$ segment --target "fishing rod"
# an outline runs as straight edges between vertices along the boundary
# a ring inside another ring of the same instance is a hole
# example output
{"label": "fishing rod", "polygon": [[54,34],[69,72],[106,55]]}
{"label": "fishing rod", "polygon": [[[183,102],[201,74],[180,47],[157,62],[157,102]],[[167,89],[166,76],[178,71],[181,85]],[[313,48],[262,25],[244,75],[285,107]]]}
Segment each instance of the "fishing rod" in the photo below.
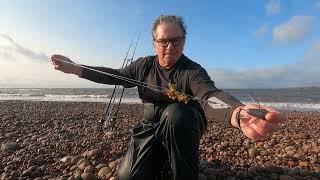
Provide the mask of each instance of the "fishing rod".
{"label": "fishing rod", "polygon": [[[95,129],[98,131],[100,131],[103,129],[107,128],[108,124],[112,125],[111,126],[111,132],[113,129],[115,124],[115,120],[120,117],[118,117],[118,113],[125,88],[120,86],[121,85],[115,85],[112,92],[109,102],[100,118],[99,119]],[[134,39],[134,35],[132,35],[131,40],[127,49],[125,57],[122,64],[121,68],[124,68],[133,61],[134,52],[132,57],[128,59],[128,56],[132,46]],[[115,111],[113,110],[115,106],[116,102],[115,103],[116,99],[119,99],[119,101],[117,105],[116,104],[116,109]],[[136,40],[136,45],[135,49],[136,49],[139,38],[139,36],[137,42]],[[119,91],[121,91],[120,96],[119,98]]]}
{"label": "fishing rod", "polygon": [[[111,130],[113,130],[116,122],[115,122],[118,117],[119,119],[118,115],[118,111],[119,113],[120,106],[123,96],[125,88],[123,86],[122,89],[118,104],[117,108],[116,109],[114,114],[114,118],[109,120],[112,120],[113,123],[111,125]],[[129,64],[133,62],[133,59],[135,55],[136,50],[140,37],[140,33],[139,33],[135,46],[135,47],[133,51],[132,55],[130,59],[126,60],[126,65],[124,67],[128,66]],[[106,128],[106,125],[103,127]]]}

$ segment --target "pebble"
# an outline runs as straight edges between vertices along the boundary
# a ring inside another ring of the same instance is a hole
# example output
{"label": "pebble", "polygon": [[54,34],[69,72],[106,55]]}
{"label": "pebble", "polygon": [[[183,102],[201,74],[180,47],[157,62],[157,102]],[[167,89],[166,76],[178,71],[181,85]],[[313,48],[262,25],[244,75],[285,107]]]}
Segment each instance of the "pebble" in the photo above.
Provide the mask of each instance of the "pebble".
{"label": "pebble", "polygon": [[111,171],[110,167],[105,167],[101,168],[102,169],[98,172],[98,176],[104,178],[106,175],[107,177],[107,174]]}
{"label": "pebble", "polygon": [[73,171],[77,169],[79,167],[76,165],[72,165],[74,166],[70,167],[70,171]]}
{"label": "pebble", "polygon": [[[292,154],[290,153],[285,153],[281,155],[280,153],[280,157],[285,158],[291,158],[292,156]],[[293,153],[294,153],[294,152],[293,151]]]}
{"label": "pebble", "polygon": [[4,167],[4,171],[7,172],[8,172],[13,169],[13,166],[11,165],[7,165],[9,166]]}
{"label": "pebble", "polygon": [[299,139],[305,139],[309,138],[309,135],[305,133],[300,133],[296,134],[296,137]]}
{"label": "pebble", "polygon": [[17,171],[13,171],[10,173],[11,177],[16,178],[20,176],[20,175]]}
{"label": "pebble", "polygon": [[291,151],[295,151],[296,149],[296,147],[294,146],[288,146],[286,147],[285,148],[286,153],[287,152]]}
{"label": "pebble", "polygon": [[299,167],[302,168],[308,168],[309,164],[307,161],[300,161],[299,163]]}
{"label": "pebble", "polygon": [[38,166],[30,166],[27,170],[23,171],[24,172],[20,175],[23,176],[30,176],[36,172],[38,168]]}
{"label": "pebble", "polygon": [[246,140],[243,142],[243,146],[247,148],[249,148],[251,143],[251,141],[250,140]]}
{"label": "pebble", "polygon": [[215,158],[211,156],[207,159],[208,162],[212,162],[215,161]]}
{"label": "pebble", "polygon": [[82,175],[81,173],[81,178],[84,180],[96,180],[97,179],[93,174],[87,173],[83,173]]}
{"label": "pebble", "polygon": [[[43,102],[17,102],[5,101],[0,103],[0,116],[3,122],[0,126],[0,130],[10,127],[10,132],[5,132],[0,135],[1,144],[0,161],[0,170],[1,178],[8,179],[15,177],[23,179],[82,179],[81,175],[86,173],[93,178],[97,179],[99,174],[106,179],[117,179],[112,176],[116,173],[119,163],[119,158],[123,156],[131,139],[129,132],[123,133],[101,133],[93,131],[93,125],[99,115],[99,110],[103,111],[105,104],[101,103]],[[286,125],[281,125],[281,129],[270,137],[253,141],[243,136],[238,129],[227,128],[223,129],[219,123],[209,120],[208,127],[201,140],[200,151],[200,173],[198,178],[207,179],[258,179],[319,179],[320,167],[319,163],[320,153],[320,146],[319,125],[320,113],[295,112],[285,113],[288,118]],[[126,121],[119,121],[119,127],[124,130],[128,130],[142,119],[142,105],[124,105],[124,108],[120,109],[120,113],[126,116]],[[20,147],[15,150],[3,149],[3,144],[14,142]],[[303,123],[308,122],[312,128],[310,133]],[[259,168],[251,168],[259,165],[264,166]],[[38,168],[28,169],[33,166]],[[248,173],[244,171],[248,168]],[[281,168],[285,166],[289,168]]]}
{"label": "pebble", "polygon": [[81,180],[82,178],[80,173],[77,173],[73,176],[75,180]]}
{"label": "pebble", "polygon": [[318,165],[314,165],[313,167],[316,173],[320,173],[320,165],[316,164]]}
{"label": "pebble", "polygon": [[279,180],[295,180],[297,179],[293,177],[288,175],[280,175],[279,178]]}
{"label": "pebble", "polygon": [[255,148],[250,148],[249,151],[249,155],[251,158],[255,158],[257,155],[258,157],[259,151]]}
{"label": "pebble", "polygon": [[305,160],[306,159],[304,154],[300,153],[297,153],[293,155],[293,158],[296,160]]}
{"label": "pebble", "polygon": [[293,162],[295,161],[288,161],[288,165],[291,166],[289,167],[296,166],[297,163]]}
{"label": "pebble", "polygon": [[37,150],[37,152],[40,156],[40,154],[45,154],[46,152],[47,151],[43,148],[41,148]]}
{"label": "pebble", "polygon": [[83,162],[78,165],[78,168],[81,170],[83,170],[90,164],[88,160],[84,160]]}
{"label": "pebble", "polygon": [[293,156],[295,153],[295,151],[287,151],[287,153],[289,157],[293,157]]}
{"label": "pebble", "polygon": [[117,162],[116,161],[112,161],[109,163],[109,167],[112,169],[116,168]]}
{"label": "pebble", "polygon": [[77,164],[79,160],[83,159],[83,157],[79,155],[75,156],[71,159],[71,164]]}
{"label": "pebble", "polygon": [[310,156],[309,161],[311,164],[315,164],[318,163],[318,158],[316,157],[311,157]]}
{"label": "pebble", "polygon": [[[74,157],[72,156],[67,155],[67,156],[64,157],[59,160],[64,163],[68,163],[72,161],[70,160]],[[75,163],[74,162],[74,164],[75,164]]]}
{"label": "pebble", "polygon": [[95,167],[95,168],[99,170],[104,167],[108,167],[107,166],[106,164],[100,164]]}
{"label": "pebble", "polygon": [[11,133],[6,133],[5,136],[6,138],[10,138],[14,136],[16,134],[13,132],[9,132]]}
{"label": "pebble", "polygon": [[19,149],[20,149],[20,145],[18,143],[14,142],[11,142],[7,143],[3,143],[1,146],[1,151],[5,152],[6,151],[15,151]]}
{"label": "pebble", "polygon": [[89,173],[93,173],[94,169],[95,168],[91,165],[89,165],[85,167],[84,172]]}
{"label": "pebble", "polygon": [[213,147],[208,147],[207,149],[206,147],[206,152],[209,154],[214,152]]}
{"label": "pebble", "polygon": [[88,157],[91,157],[101,155],[102,151],[101,153],[101,150],[97,149],[94,149],[90,151],[88,155],[90,156]]}

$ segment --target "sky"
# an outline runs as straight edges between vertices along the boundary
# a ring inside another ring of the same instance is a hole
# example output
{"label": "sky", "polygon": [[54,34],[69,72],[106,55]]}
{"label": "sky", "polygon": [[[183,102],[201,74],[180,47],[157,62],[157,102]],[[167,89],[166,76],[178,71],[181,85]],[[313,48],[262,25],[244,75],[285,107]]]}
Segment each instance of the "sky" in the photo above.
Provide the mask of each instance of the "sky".
{"label": "sky", "polygon": [[[190,1],[182,0],[178,1],[166,0],[157,1],[143,0],[124,0],[120,1],[110,0],[80,0],[76,1],[68,0],[0,0],[0,87],[7,88],[80,88],[90,88],[111,87],[96,83],[54,70],[50,60],[51,54],[61,54],[67,56],[76,63],[95,66],[104,66],[114,68],[120,68],[131,40],[135,41],[140,33],[140,37],[134,59],[141,57],[155,54],[152,44],[151,31],[151,26],[155,18],[162,14],[175,14],[183,17],[187,26],[186,44],[184,50],[184,54],[205,68],[218,88],[278,88],[316,86],[320,86],[320,0],[244,0],[240,1],[228,0],[220,1],[214,0]],[[133,55],[132,48],[129,57]]]}

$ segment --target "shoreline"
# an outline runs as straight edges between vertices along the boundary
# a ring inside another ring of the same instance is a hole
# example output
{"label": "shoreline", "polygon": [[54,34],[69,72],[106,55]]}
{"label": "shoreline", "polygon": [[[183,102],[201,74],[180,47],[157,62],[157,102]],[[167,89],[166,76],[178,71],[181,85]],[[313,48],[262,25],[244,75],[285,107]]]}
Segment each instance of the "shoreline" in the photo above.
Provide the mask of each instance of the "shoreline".
{"label": "shoreline", "polygon": [[[1,144],[0,159],[0,174],[2,178],[34,178],[50,179],[78,177],[90,171],[90,175],[104,179],[111,179],[116,176],[117,166],[125,152],[131,137],[129,132],[113,133],[102,132],[98,133],[94,131],[95,123],[107,104],[100,102],[63,102],[41,101],[9,101],[0,101],[0,112],[1,128],[0,140]],[[281,130],[269,137],[256,141],[252,141],[243,136],[238,129],[224,127],[218,122],[208,118],[208,127],[200,142],[199,152],[201,176],[211,176],[242,179],[259,176],[263,178],[304,178],[308,177],[320,178],[320,121],[320,112],[310,112],[282,111],[289,118],[282,126]],[[122,104],[118,113],[124,117],[115,127],[120,130],[128,130],[134,126],[143,118],[143,104]],[[86,167],[93,166],[92,170],[85,171]],[[13,143],[12,147],[4,146]],[[79,162],[81,158],[83,162]]]}
{"label": "shoreline", "polygon": [[[269,106],[274,108],[282,112],[311,112],[320,113],[320,104],[314,103],[304,103],[284,102],[261,102],[262,107],[263,106]],[[56,99],[46,99],[48,100],[42,99],[11,99],[13,98],[7,99],[1,99],[0,97],[0,102],[4,101],[8,101],[35,102],[46,102],[50,103],[51,102],[72,103],[101,103],[105,104],[109,103],[110,99],[106,99],[103,101],[98,100],[94,98],[93,100],[71,99],[66,100]],[[134,97],[132,101],[132,99],[128,99],[122,100],[121,104],[137,105],[144,104],[140,101],[138,102]],[[246,104],[251,102],[242,102]],[[119,100],[114,101],[117,103],[118,101]]]}

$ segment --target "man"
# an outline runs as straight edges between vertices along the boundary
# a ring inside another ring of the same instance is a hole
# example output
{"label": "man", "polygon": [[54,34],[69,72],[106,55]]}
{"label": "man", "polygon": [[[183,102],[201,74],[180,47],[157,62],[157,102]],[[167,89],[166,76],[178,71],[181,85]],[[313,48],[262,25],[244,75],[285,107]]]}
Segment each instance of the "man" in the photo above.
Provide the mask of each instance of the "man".
{"label": "man", "polygon": [[[157,18],[152,27],[153,45],[157,55],[140,58],[124,69],[114,69],[102,67],[94,67],[86,66],[94,69],[114,74],[141,82],[147,83],[147,87],[143,86],[138,86],[139,97],[141,98],[144,104],[144,117],[142,123],[133,129],[133,136],[132,141],[128,150],[122,161],[118,174],[120,180],[134,179],[139,180],[149,180],[153,179],[159,171],[165,158],[169,160],[174,180],[194,180],[198,178],[198,150],[200,139],[206,127],[206,122],[205,113],[234,127],[239,128],[248,137],[252,139],[256,139],[270,134],[278,128],[278,123],[283,121],[284,117],[274,109],[270,108],[264,107],[268,112],[265,116],[258,118],[249,114],[247,109],[260,108],[253,104],[245,105],[227,93],[217,89],[205,70],[198,64],[187,58],[183,53],[183,48],[185,43],[186,29],[182,18],[178,16],[166,16],[162,15]],[[91,71],[82,67],[60,61],[58,59],[73,63],[70,59],[60,55],[53,55],[52,59],[55,69],[68,73],[75,74],[81,77],[95,82],[109,84],[118,84],[127,87],[132,87],[136,85],[131,82],[128,82],[123,79],[107,76],[103,74]],[[160,89],[167,88],[169,83],[175,87],[177,91],[195,97],[187,102],[180,102],[171,98],[166,94],[152,89]],[[208,100],[223,102],[228,105],[224,110],[217,110]]]}

